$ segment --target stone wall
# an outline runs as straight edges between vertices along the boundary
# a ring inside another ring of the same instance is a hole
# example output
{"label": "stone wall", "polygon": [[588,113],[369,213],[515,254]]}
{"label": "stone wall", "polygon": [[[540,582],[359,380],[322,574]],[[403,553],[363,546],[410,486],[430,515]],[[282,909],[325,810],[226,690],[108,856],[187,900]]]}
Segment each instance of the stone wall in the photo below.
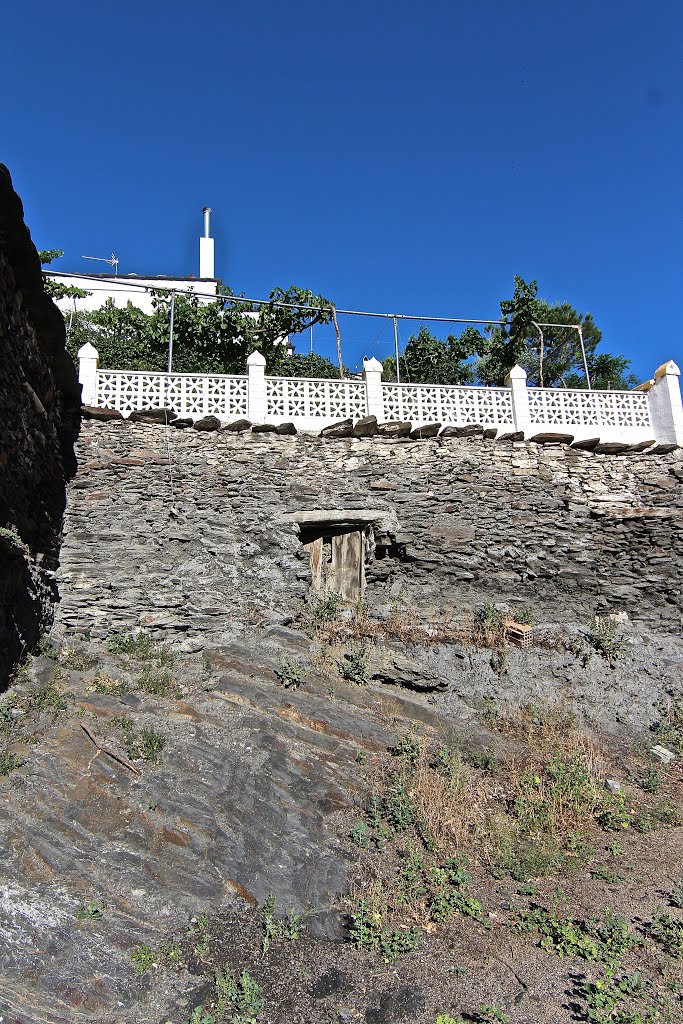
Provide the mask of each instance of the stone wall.
{"label": "stone wall", "polygon": [[142,626],[181,640],[188,651],[237,638],[266,623],[285,624],[295,618],[310,587],[310,567],[295,520],[304,512],[359,511],[391,534],[366,567],[368,605],[381,616],[395,604],[416,611],[423,620],[455,615],[488,600],[532,607],[537,621],[587,625],[593,613],[623,609],[635,622],[676,635],[681,631],[682,505],[683,450],[657,455],[604,455],[557,446],[494,441],[479,437],[427,440],[282,436],[271,433],[178,431],[152,424],[121,421],[84,423],[78,448],[79,470],[70,490],[61,574],[60,632],[89,631],[95,637]]}
{"label": "stone wall", "polygon": [[0,420],[0,687],[4,686],[16,660],[33,647],[40,634],[50,626],[56,591],[53,575],[58,563],[61,524],[65,501],[65,478],[74,470],[73,441],[77,431],[80,393],[75,369],[66,352],[63,317],[44,292],[39,258],[23,220],[23,209],[6,168],[0,164],[0,407],[3,411]]}

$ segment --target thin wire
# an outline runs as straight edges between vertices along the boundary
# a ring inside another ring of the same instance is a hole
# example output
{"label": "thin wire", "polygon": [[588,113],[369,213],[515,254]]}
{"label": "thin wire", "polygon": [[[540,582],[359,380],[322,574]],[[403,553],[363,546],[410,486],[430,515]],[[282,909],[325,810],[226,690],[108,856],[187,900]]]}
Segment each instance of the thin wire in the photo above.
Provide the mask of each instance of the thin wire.
{"label": "thin wire", "polygon": [[[307,310],[320,312],[330,307],[256,299],[243,296],[234,296],[199,292],[189,289],[178,289],[159,287],[152,285],[126,281],[123,290],[130,288],[139,289],[145,292],[160,291],[170,294],[199,297],[227,303],[247,303],[289,309]],[[401,319],[408,320],[450,323],[480,324],[484,325],[495,324],[504,325],[508,322],[503,320],[449,317],[420,316],[410,314],[388,313],[342,309],[335,306],[337,314]],[[102,283],[102,277],[72,273],[42,271],[46,277],[56,277],[73,278],[100,282],[100,289],[93,287],[93,290],[111,291],[110,287]],[[120,278],[110,283],[118,284],[124,280]]]}

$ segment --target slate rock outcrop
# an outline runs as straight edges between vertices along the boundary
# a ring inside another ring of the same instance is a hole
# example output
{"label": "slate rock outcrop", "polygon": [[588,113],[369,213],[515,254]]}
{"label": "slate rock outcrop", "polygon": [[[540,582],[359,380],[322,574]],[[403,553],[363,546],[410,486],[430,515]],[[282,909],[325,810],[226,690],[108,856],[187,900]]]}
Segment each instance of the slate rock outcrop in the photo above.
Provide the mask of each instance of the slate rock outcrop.
{"label": "slate rock outcrop", "polygon": [[75,470],[73,447],[80,420],[80,390],[75,368],[65,348],[65,327],[59,310],[44,292],[39,258],[23,219],[23,208],[6,166],[0,164],[0,406],[2,413],[0,420],[0,689],[6,685],[12,667],[51,625],[56,591],[53,576],[58,564],[62,517],[66,500],[65,481]]}

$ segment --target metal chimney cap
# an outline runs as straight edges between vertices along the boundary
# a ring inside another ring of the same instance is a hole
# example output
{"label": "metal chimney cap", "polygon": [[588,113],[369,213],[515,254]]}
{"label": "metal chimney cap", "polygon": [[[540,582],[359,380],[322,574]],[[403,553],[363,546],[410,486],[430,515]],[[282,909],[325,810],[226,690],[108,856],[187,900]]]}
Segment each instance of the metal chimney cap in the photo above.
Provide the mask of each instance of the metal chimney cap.
{"label": "metal chimney cap", "polygon": [[204,214],[213,212],[212,211],[212,208],[205,206],[202,211]]}

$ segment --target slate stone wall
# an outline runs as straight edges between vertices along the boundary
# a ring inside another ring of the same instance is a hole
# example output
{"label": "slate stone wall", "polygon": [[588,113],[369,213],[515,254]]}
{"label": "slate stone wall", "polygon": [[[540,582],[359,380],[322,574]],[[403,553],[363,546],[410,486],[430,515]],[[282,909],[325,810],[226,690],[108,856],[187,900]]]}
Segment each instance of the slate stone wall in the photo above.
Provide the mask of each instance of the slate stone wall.
{"label": "slate stone wall", "polygon": [[266,623],[287,624],[297,613],[310,585],[310,568],[292,517],[299,511],[362,510],[396,517],[392,547],[367,567],[367,599],[372,610],[382,616],[395,604],[414,610],[424,619],[460,613],[489,600],[532,607],[537,621],[587,625],[593,613],[624,609],[633,621],[676,635],[680,634],[683,501],[683,450],[663,455],[599,455],[567,448],[494,441],[479,437],[421,440],[375,438],[325,438],[252,433],[178,431],[140,422],[85,422],[79,444],[79,474],[71,485],[61,572],[60,632],[90,631],[95,637],[143,626],[182,641],[188,651],[245,636]]}
{"label": "slate stone wall", "polygon": [[5,685],[15,661],[35,644],[40,634],[51,625],[56,589],[52,572],[57,568],[66,476],[75,469],[73,443],[77,431],[80,394],[75,367],[66,352],[64,325],[61,314],[43,291],[40,261],[24,221],[22,203],[13,189],[9,171],[0,164],[0,687]]}

